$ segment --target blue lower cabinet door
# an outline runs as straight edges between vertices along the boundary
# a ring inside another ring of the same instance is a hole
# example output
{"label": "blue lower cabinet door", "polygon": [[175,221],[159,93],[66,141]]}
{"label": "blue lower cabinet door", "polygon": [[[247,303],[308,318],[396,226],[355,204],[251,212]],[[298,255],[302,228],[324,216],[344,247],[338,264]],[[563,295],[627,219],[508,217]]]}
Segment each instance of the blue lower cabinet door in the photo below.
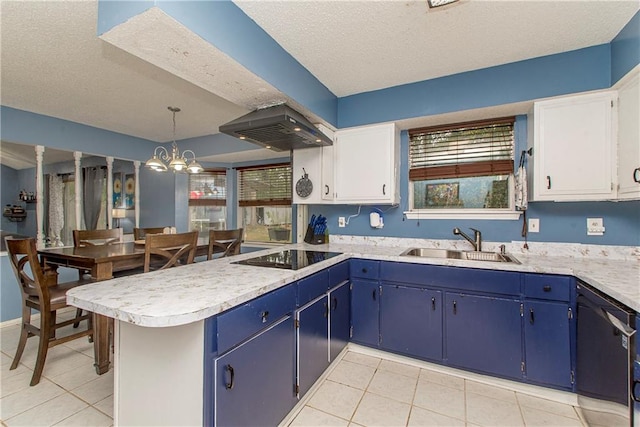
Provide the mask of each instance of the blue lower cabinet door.
{"label": "blue lower cabinet door", "polygon": [[382,285],[380,317],[381,348],[391,351],[421,358],[429,359],[441,362],[443,342],[442,329],[442,292],[426,289],[405,287],[394,285]]}
{"label": "blue lower cabinet door", "polygon": [[298,362],[297,373],[297,382],[299,389],[299,396],[303,397],[306,393],[329,365],[328,328],[328,301],[326,295],[313,303],[300,309],[297,313],[298,324],[297,331]]}
{"label": "blue lower cabinet door", "polygon": [[530,381],[546,385],[561,387],[570,390],[572,386],[571,363],[571,358],[569,306],[567,304],[546,302],[526,301],[524,305],[525,362],[526,378]]}
{"label": "blue lower cabinet door", "polygon": [[446,359],[448,364],[490,374],[511,378],[522,379],[522,341],[520,307],[520,302],[515,300],[455,293],[446,293],[445,316],[445,327]]}
{"label": "blue lower cabinet door", "polygon": [[350,295],[349,282],[345,282],[342,286],[333,290],[329,293],[330,319],[330,362],[334,360],[347,344],[349,340],[350,316]]}
{"label": "blue lower cabinet door", "polygon": [[214,417],[216,426],[276,426],[296,404],[294,389],[294,375],[295,339],[293,317],[288,316],[263,332],[215,360],[215,400]]}
{"label": "blue lower cabinet door", "polygon": [[351,339],[355,342],[369,346],[378,347],[379,339],[379,287],[378,282],[357,279],[353,279],[351,287],[351,318],[352,330]]}

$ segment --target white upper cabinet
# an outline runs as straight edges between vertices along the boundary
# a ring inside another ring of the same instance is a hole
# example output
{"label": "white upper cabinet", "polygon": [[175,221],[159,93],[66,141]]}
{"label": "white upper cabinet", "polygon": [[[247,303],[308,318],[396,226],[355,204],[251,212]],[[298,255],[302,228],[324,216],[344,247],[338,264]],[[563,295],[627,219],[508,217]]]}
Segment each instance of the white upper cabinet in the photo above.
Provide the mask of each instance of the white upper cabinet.
{"label": "white upper cabinet", "polygon": [[335,135],[334,153],[335,185],[335,202],[351,204],[397,204],[399,200],[399,131],[394,123],[338,130]]}
{"label": "white upper cabinet", "polygon": [[[292,161],[293,187],[293,204],[318,204],[332,202],[335,191],[334,187],[333,146],[326,147],[318,147],[293,150]],[[317,125],[319,129],[332,140],[334,139],[333,131],[321,125]],[[306,181],[304,178],[305,171],[307,175]]]}
{"label": "white upper cabinet", "polygon": [[534,103],[533,117],[529,116],[529,145],[533,147],[533,154],[529,160],[530,188],[529,195],[531,201],[562,201],[607,200],[614,199],[616,192],[615,166],[616,162],[615,113],[614,104],[616,91],[607,91],[558,98]]}
{"label": "white upper cabinet", "polygon": [[618,199],[640,199],[640,83],[640,65],[622,79],[618,89],[618,162],[617,166],[618,184]]}
{"label": "white upper cabinet", "polygon": [[[293,150],[292,158],[293,192],[293,204],[317,204],[321,203],[322,180],[322,147],[309,148]],[[306,173],[306,181],[305,178],[305,171]]]}

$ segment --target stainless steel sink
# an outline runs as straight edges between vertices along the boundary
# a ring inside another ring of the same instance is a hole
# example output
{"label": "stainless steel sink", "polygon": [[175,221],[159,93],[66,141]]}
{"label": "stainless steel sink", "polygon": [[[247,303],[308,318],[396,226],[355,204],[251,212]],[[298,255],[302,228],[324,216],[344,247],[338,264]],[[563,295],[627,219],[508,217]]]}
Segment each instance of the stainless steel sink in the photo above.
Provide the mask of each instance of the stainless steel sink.
{"label": "stainless steel sink", "polygon": [[455,259],[479,261],[520,263],[519,261],[511,255],[494,252],[472,251],[463,251],[442,249],[426,248],[410,248],[399,255],[404,256],[414,256],[426,258],[438,258]]}

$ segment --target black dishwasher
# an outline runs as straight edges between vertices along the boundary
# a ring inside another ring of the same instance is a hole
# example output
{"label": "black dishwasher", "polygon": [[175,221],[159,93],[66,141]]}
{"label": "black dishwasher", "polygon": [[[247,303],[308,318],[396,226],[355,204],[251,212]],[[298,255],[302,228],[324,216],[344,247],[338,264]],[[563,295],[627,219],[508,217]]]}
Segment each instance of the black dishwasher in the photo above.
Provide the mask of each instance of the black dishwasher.
{"label": "black dishwasher", "polygon": [[577,291],[577,325],[576,384],[578,395],[578,402],[588,423],[597,425],[618,426],[633,426],[633,403],[631,394],[633,379],[633,360],[635,356],[635,311],[627,307],[578,280]]}

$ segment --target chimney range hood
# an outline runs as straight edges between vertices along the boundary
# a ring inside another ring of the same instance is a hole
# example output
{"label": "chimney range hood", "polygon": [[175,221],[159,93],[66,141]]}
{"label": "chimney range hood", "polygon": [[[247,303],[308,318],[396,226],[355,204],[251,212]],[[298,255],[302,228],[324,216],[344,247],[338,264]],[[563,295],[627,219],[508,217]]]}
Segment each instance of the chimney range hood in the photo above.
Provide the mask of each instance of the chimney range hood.
{"label": "chimney range hood", "polygon": [[332,145],[332,141],[320,131],[301,114],[286,105],[283,104],[254,111],[219,127],[220,132],[251,142],[276,151],[288,151],[292,149],[297,149],[327,146]]}

